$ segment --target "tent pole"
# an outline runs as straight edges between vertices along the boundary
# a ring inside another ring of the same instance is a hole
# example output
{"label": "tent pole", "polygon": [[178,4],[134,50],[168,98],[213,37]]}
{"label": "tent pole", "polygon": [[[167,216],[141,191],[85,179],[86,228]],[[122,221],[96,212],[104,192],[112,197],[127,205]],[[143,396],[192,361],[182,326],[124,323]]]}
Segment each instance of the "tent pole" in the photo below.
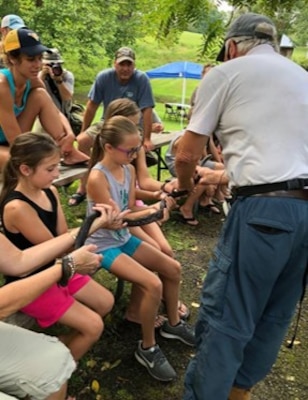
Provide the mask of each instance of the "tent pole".
{"label": "tent pole", "polygon": [[[182,97],[181,104],[183,105],[185,104],[186,90],[186,78],[184,74],[183,80]],[[183,127],[183,112],[181,112],[181,120],[180,118],[181,126],[181,130]]]}

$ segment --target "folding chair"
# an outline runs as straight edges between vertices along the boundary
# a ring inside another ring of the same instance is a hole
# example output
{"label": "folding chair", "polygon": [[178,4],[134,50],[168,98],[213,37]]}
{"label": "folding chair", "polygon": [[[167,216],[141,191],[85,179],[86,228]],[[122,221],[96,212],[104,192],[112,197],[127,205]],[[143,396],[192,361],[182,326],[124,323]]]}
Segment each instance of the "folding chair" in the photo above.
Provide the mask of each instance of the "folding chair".
{"label": "folding chair", "polygon": [[168,103],[165,103],[165,111],[164,118],[167,117],[170,119],[178,120],[177,119],[177,114],[172,105]]}
{"label": "folding chair", "polygon": [[183,120],[188,118],[187,109],[187,108],[181,105],[179,105],[176,107],[176,111],[177,119],[183,119]]}

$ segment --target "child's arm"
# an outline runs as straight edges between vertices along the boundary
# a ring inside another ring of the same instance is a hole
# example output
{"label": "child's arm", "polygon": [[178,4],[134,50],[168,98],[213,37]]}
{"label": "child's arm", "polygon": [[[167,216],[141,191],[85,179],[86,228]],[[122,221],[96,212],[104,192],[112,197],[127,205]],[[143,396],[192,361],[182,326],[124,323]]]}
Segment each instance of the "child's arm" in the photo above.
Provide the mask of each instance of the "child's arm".
{"label": "child's arm", "polygon": [[108,204],[111,197],[110,190],[110,186],[108,180],[103,172],[96,169],[92,169],[89,174],[87,182],[87,193],[90,199],[96,204],[105,203],[103,204]]}
{"label": "child's arm", "polygon": [[25,202],[17,199],[10,202],[5,206],[3,216],[4,222],[7,229],[12,232],[17,233],[21,233],[29,241],[35,245],[46,241],[52,238],[53,236],[51,232],[41,220],[38,215],[36,211],[32,206]]}
{"label": "child's arm", "polygon": [[68,231],[68,228],[65,216],[63,210],[60,200],[57,188],[54,186],[52,186],[51,189],[57,200],[58,209],[57,216],[57,234],[60,235]]}

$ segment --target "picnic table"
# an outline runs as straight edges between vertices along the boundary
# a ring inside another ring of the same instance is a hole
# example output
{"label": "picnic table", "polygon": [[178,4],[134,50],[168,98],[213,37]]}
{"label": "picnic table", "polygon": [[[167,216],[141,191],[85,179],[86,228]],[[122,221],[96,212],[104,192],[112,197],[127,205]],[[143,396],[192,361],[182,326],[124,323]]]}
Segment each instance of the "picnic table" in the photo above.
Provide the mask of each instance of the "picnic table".
{"label": "picnic table", "polygon": [[151,138],[152,141],[154,145],[154,151],[156,154],[158,159],[157,170],[157,180],[160,181],[161,177],[161,171],[164,170],[168,170],[168,168],[165,162],[164,158],[162,154],[162,147],[169,144],[178,134],[180,132],[176,131],[175,132],[157,133],[152,133]]}
{"label": "picnic table", "polygon": [[[154,152],[156,153],[158,161],[157,168],[157,180],[160,180],[161,176],[161,171],[168,169],[162,154],[162,147],[169,144],[178,133],[179,132],[168,132],[164,133],[152,133],[151,138],[154,145]],[[72,167],[64,166],[60,165],[60,174],[58,178],[54,180],[54,185],[58,187],[62,187],[67,185],[78,179],[82,178],[87,171],[87,167]]]}

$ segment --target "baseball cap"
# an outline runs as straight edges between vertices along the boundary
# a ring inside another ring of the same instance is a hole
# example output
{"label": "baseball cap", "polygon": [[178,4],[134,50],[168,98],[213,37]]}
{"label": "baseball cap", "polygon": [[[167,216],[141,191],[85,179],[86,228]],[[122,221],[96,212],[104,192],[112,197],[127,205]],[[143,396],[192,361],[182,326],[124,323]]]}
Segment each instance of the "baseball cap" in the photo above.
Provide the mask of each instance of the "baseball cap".
{"label": "baseball cap", "polygon": [[5,28],[16,29],[24,28],[26,26],[22,18],[17,15],[13,14],[10,14],[3,17],[1,23],[1,28]]}
{"label": "baseball cap", "polygon": [[135,62],[135,54],[133,50],[131,48],[127,47],[120,47],[122,48],[118,49],[115,55],[115,61],[118,63],[120,63],[124,61],[129,61],[133,63]]}
{"label": "baseball cap", "polygon": [[50,48],[48,52],[47,51],[43,53],[43,55],[42,60],[43,64],[56,63],[64,63],[64,62],[58,49],[56,48]]}
{"label": "baseball cap", "polygon": [[49,51],[49,48],[41,44],[39,37],[36,33],[31,30],[22,28],[17,30],[11,30],[7,35],[4,40],[3,46],[5,53],[15,50],[20,50],[20,52],[29,56],[35,56],[41,54],[45,51]]}
{"label": "baseball cap", "polygon": [[225,41],[233,37],[240,37],[244,36],[254,38],[275,40],[276,36],[276,29],[274,24],[272,20],[264,15],[253,13],[246,13],[237,18],[231,25],[226,35],[224,43],[216,59],[218,61],[224,61],[225,49]]}

